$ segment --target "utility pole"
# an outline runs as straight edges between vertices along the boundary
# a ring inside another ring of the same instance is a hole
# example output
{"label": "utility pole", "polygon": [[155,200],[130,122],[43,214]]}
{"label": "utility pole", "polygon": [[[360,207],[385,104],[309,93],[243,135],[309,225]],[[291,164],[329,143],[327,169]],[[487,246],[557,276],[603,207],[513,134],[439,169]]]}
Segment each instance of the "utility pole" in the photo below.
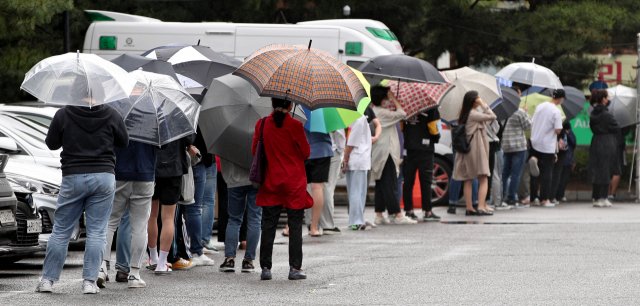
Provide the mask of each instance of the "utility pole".
{"label": "utility pole", "polygon": [[70,38],[70,13],[68,10],[64,12],[64,53],[69,53],[71,49]]}
{"label": "utility pole", "polygon": [[[636,182],[636,192],[635,190],[636,198],[636,203],[640,202],[640,143],[639,139],[640,133],[640,124],[636,124],[635,150],[636,158],[636,176],[635,174]],[[638,56],[637,67],[636,72],[637,70],[636,87],[637,91],[640,92],[640,34],[637,34],[637,46]],[[636,110],[636,122],[640,122],[640,103],[637,103]]]}

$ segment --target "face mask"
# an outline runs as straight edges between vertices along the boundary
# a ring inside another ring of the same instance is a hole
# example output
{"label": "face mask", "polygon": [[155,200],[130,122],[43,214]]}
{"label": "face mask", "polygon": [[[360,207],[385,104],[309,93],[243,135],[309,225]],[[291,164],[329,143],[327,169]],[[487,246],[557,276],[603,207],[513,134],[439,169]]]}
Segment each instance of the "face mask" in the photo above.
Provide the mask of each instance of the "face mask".
{"label": "face mask", "polygon": [[609,107],[611,105],[611,101],[609,100],[608,99],[606,106],[607,107]]}

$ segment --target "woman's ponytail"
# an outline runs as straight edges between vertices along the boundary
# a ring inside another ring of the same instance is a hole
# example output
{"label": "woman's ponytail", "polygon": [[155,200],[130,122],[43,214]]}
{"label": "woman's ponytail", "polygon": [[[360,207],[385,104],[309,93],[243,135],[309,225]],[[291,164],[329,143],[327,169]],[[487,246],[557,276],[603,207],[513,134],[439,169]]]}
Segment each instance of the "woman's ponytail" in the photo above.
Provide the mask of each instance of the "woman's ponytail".
{"label": "woman's ponytail", "polygon": [[590,104],[593,108],[594,107],[602,103],[602,100],[608,96],[608,92],[604,89],[593,89],[591,92]]}
{"label": "woman's ponytail", "polygon": [[274,112],[272,116],[274,120],[275,125],[279,128],[283,126],[283,122],[286,116],[286,112],[291,104],[291,101],[287,101],[283,99],[276,98],[272,98],[272,106],[274,110]]}

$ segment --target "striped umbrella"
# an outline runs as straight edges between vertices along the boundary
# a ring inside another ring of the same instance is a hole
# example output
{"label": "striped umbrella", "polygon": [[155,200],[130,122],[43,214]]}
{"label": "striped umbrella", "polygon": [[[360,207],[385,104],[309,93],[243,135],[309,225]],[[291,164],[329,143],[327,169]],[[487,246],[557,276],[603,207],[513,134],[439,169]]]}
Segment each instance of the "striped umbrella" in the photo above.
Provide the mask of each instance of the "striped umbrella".
{"label": "striped umbrella", "polygon": [[495,77],[485,73],[479,72],[468,67],[464,67],[459,69],[451,70],[443,72],[446,78],[457,87],[449,91],[447,95],[442,100],[440,107],[440,113],[442,120],[449,124],[455,123],[457,121],[462,104],[464,95],[469,91],[474,90],[478,92],[480,97],[493,109],[502,101],[502,94],[499,82]]}
{"label": "striped umbrella", "polygon": [[262,48],[247,57],[243,65],[233,73],[250,82],[261,96],[267,96],[285,99],[302,104],[311,110],[327,107],[343,108],[355,111],[359,110],[359,105],[367,95],[362,83],[350,67],[336,60],[327,52],[310,48],[311,42],[308,47],[304,46],[293,46],[282,44],[273,44]]}
{"label": "striped umbrella", "polygon": [[[442,84],[421,83],[413,82],[408,83],[391,80],[391,81],[386,80],[380,83],[382,85],[390,88],[391,91],[396,94],[398,101],[407,114],[404,119],[408,119],[419,113],[438,106],[449,91],[455,87],[454,85],[448,83]],[[392,109],[394,108],[392,104],[388,104],[387,108]]]}

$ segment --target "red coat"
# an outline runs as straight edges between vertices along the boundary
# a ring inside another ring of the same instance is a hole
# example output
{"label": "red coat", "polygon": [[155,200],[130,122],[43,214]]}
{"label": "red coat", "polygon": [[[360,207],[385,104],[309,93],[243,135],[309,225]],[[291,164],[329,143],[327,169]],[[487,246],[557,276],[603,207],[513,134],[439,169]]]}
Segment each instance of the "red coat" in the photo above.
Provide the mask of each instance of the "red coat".
{"label": "red coat", "polygon": [[[281,128],[276,127],[272,116],[267,117],[264,127],[263,141],[267,160],[267,166],[265,176],[265,181],[261,186],[257,195],[256,206],[270,206],[283,205],[288,208],[295,209],[301,209],[313,206],[313,200],[307,191],[307,182],[304,161],[310,157],[310,147],[305,135],[302,123],[287,114]],[[251,154],[255,154],[260,133],[261,119],[256,123]]]}

